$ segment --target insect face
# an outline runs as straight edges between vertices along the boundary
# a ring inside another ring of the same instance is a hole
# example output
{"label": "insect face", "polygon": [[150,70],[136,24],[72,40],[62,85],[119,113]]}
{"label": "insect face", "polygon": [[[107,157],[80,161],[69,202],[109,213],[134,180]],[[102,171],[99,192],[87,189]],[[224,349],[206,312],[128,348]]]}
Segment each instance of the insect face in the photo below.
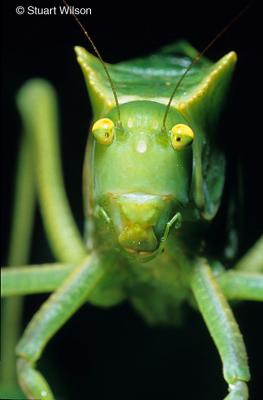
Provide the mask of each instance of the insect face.
{"label": "insect face", "polygon": [[[94,194],[96,201],[104,211],[113,227],[116,235],[116,240],[125,251],[137,256],[150,254],[158,248],[166,226],[169,221],[182,206],[186,206],[189,201],[189,194],[192,170],[192,152],[190,144],[193,140],[194,135],[183,116],[175,110],[170,110],[165,131],[162,122],[165,109],[165,105],[147,101],[137,101],[120,106],[122,127],[119,127],[115,110],[111,111],[106,117],[96,121],[92,128],[92,132],[95,139],[93,146]],[[110,144],[105,136],[105,131],[111,138]]]}

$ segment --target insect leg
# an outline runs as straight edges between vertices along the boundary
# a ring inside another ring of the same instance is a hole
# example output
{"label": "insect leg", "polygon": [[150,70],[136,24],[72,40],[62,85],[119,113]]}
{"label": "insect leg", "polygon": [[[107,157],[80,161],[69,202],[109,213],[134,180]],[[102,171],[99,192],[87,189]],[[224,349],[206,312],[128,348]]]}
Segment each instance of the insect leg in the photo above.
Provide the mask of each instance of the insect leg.
{"label": "insect leg", "polygon": [[[32,154],[29,138],[25,135],[23,135],[20,147],[15,185],[15,195],[12,220],[9,250],[7,258],[7,265],[16,265],[19,271],[19,266],[27,263],[29,254],[35,209],[35,196],[36,198],[32,162]],[[14,350],[17,342],[20,336],[23,305],[23,299],[20,295],[19,297],[10,298],[3,301],[1,312],[1,349],[0,386],[0,398],[8,398],[18,397],[17,390],[18,384],[16,379],[15,356]],[[1,271],[1,285],[3,285],[2,269]],[[1,296],[4,291],[2,287]],[[9,271],[10,267],[5,270]]]}
{"label": "insect leg", "polygon": [[25,131],[31,141],[34,169],[36,180],[37,192],[44,224],[51,247],[56,257],[63,262],[78,262],[86,255],[86,250],[72,215],[64,187],[58,136],[57,105],[56,97],[53,87],[47,82],[40,79],[35,79],[27,82],[20,90],[17,97],[17,103],[22,119]]}
{"label": "insect leg", "polygon": [[223,364],[223,374],[225,379],[229,386],[229,394],[225,399],[232,400],[244,400],[248,399],[248,394],[246,382],[250,379],[249,366],[248,368],[246,349],[238,326],[231,309],[218,283],[205,259],[199,259],[196,264],[192,275],[191,286],[200,311],[218,350]]}
{"label": "insect leg", "polygon": [[263,301],[263,274],[255,272],[249,272],[241,271],[229,270],[216,277],[219,283],[224,294],[228,300],[246,300]]}
{"label": "insect leg", "polygon": [[[106,264],[95,255],[92,255],[83,260],[66,279],[58,290],[53,293],[34,316],[25,331],[22,338],[18,344],[16,351],[18,358],[17,365],[19,382],[24,392],[29,398],[50,400],[54,398],[51,389],[43,376],[39,373],[35,367],[36,363],[49,340],[59,329],[76,311],[85,301],[87,297],[99,283],[106,272]],[[111,262],[108,258],[107,263]]]}
{"label": "insect leg", "polygon": [[40,293],[48,293],[56,290],[73,270],[76,266],[68,264],[53,263],[51,264],[45,264],[16,267],[1,268],[1,297],[21,296]]}
{"label": "insect leg", "polygon": [[263,236],[261,236],[257,241],[242,258],[238,261],[236,265],[234,266],[235,270],[251,272],[262,272],[263,274]]}
{"label": "insect leg", "polygon": [[178,53],[183,54],[189,57],[194,59],[198,54],[198,52],[188,41],[184,40],[179,40],[174,43],[166,46],[161,49],[163,54],[174,54]]}

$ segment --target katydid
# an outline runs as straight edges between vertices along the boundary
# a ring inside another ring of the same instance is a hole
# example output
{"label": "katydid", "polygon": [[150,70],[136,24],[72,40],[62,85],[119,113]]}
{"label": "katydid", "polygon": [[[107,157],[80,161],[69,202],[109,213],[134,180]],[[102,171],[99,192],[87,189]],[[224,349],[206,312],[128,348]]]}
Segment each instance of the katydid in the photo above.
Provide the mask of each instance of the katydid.
{"label": "katydid", "polygon": [[[214,63],[203,57],[192,66],[192,60],[199,54],[188,42],[180,41],[150,56],[112,65],[104,63],[79,46],[75,48],[77,58],[83,72],[92,105],[94,117],[89,136],[84,167],[84,198],[86,225],[85,240],[81,238],[73,220],[64,191],[57,142],[56,101],[54,90],[45,80],[31,80],[21,88],[17,98],[26,136],[23,144],[25,175],[28,171],[28,154],[32,152],[35,159],[35,182],[44,223],[53,253],[60,264],[37,267],[24,267],[3,269],[2,294],[8,296],[54,291],[30,322],[16,348],[19,382],[28,398],[51,399],[55,398],[43,375],[36,369],[36,364],[49,340],[86,300],[98,306],[110,306],[128,300],[142,317],[151,325],[177,324],[178,311],[186,301],[198,308],[216,345],[223,364],[223,374],[229,389],[228,400],[248,399],[247,383],[250,377],[245,346],[238,326],[227,300],[263,300],[263,242],[261,237],[247,256],[227,271],[222,264],[222,252],[215,255],[210,248],[208,239],[213,229],[213,223],[221,204],[225,175],[225,156],[218,143],[218,123],[237,57],[232,51]],[[172,96],[173,88],[190,65],[189,70]]]}

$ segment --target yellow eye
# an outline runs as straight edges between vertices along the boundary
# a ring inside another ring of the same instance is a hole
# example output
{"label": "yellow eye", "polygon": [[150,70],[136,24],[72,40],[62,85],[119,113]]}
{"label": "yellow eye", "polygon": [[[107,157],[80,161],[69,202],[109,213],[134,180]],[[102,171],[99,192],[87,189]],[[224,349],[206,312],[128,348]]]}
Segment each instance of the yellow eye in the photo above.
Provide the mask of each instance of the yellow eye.
{"label": "yellow eye", "polygon": [[190,127],[184,124],[177,124],[172,128],[171,133],[171,139],[172,145],[175,150],[180,150],[188,146],[193,142],[194,138],[194,133]]}
{"label": "yellow eye", "polygon": [[114,125],[113,121],[107,118],[104,118],[97,120],[94,124],[92,128],[92,132],[96,140],[101,144],[103,144],[108,145],[112,143],[114,138]]}

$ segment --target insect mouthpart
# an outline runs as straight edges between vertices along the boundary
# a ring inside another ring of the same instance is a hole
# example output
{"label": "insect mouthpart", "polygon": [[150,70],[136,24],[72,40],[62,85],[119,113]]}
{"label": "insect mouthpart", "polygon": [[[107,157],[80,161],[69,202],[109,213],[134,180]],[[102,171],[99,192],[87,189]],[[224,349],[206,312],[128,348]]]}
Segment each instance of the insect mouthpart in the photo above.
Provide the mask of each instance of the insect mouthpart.
{"label": "insect mouthpart", "polygon": [[118,236],[118,240],[120,244],[128,253],[133,254],[150,254],[158,247],[158,242],[154,231],[151,226],[144,226],[135,223],[135,224],[126,225]]}
{"label": "insect mouthpart", "polygon": [[160,239],[171,214],[173,202],[173,196],[169,195],[155,195],[143,193],[115,194],[109,192],[106,197],[108,205],[107,208],[112,220],[117,235],[117,239],[120,245],[125,251],[131,255],[143,257],[151,254],[160,246]]}

